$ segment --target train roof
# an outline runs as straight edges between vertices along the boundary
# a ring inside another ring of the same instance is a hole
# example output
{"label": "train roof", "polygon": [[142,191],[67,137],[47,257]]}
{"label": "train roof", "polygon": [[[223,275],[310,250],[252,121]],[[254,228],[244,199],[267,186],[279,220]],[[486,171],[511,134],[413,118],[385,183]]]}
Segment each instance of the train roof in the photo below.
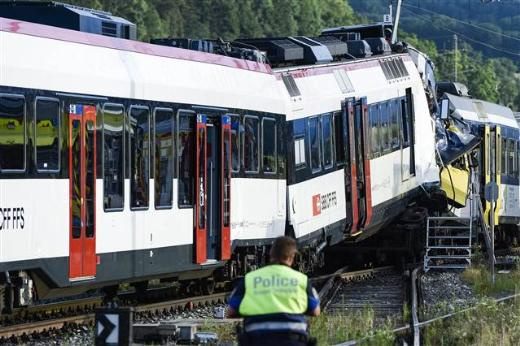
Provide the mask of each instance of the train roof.
{"label": "train roof", "polygon": [[511,109],[501,105],[482,100],[465,97],[457,96],[451,94],[445,93],[445,95],[451,103],[454,114],[459,116],[466,120],[484,123],[492,123],[504,125],[515,128],[520,127]]}
{"label": "train roof", "polygon": [[[176,102],[221,106],[226,98],[226,108],[248,109],[279,114],[288,114],[288,119],[321,113],[339,106],[338,97],[368,96],[368,102],[377,102],[387,95],[374,91],[385,89],[397,94],[398,88],[420,82],[415,66],[407,53],[392,53],[388,55],[327,63],[273,68],[269,64],[221,55],[105,36],[16,20],[0,18],[0,37],[7,47],[20,48],[22,51],[10,50],[2,62],[11,72],[2,75],[3,83],[18,85],[22,83],[31,87],[58,90],[69,90],[73,93],[88,95],[103,95],[162,101],[171,99],[174,89]],[[48,71],[66,76],[72,73],[89,77],[82,83],[71,83],[66,79],[58,78],[48,81]],[[129,88],[128,81],[137,79],[150,88]],[[96,64],[93,73],[88,73],[85,69],[77,70],[77,66],[91,68],[91,64]],[[38,55],[20,53],[27,51],[47,52],[37,59]],[[131,74],[125,66],[125,61],[133,62]],[[40,68],[32,73],[26,67],[36,65]],[[55,71],[57,61],[61,61],[59,71]],[[213,92],[209,96],[206,90],[210,87]],[[200,86],[201,77],[206,81]],[[97,83],[96,78],[106,82]],[[87,60],[84,55],[92,55]],[[56,53],[61,57],[56,60]]]}
{"label": "train roof", "polygon": [[[167,44],[154,44],[79,31],[66,29],[60,27],[0,17],[0,31],[22,34],[38,37],[84,44],[145,54],[212,64],[270,74],[290,73],[298,77],[329,72],[336,67],[343,65],[350,69],[364,68],[379,65],[379,60],[391,58],[399,55],[408,60],[408,54],[384,51],[381,55],[371,55],[366,57],[346,60],[325,62],[314,64],[310,63],[298,65],[288,65],[274,66],[266,62],[243,59],[224,55],[214,54],[202,51],[181,48]],[[267,38],[262,40],[278,40],[278,38]]]}
{"label": "train roof", "polygon": [[272,73],[271,67],[267,64],[248,60],[240,59],[214,54],[184,49],[179,49],[165,46],[95,34],[67,29],[53,26],[0,17],[0,31],[8,32],[56,40],[76,43],[113,49],[171,58],[200,62],[218,65],[264,73]]}
{"label": "train roof", "polygon": [[[160,45],[233,58],[244,61],[250,61],[273,68],[316,65],[361,60],[375,56],[383,56],[402,52],[405,48],[401,45],[389,45],[386,32],[392,25],[391,23],[374,23],[324,29],[319,36],[301,36],[241,38],[228,42],[221,39],[198,39],[181,37],[156,38],[149,40],[152,45]],[[52,1],[23,1],[0,1],[1,15],[14,21],[22,21],[47,25],[57,28],[69,29],[80,32],[127,39],[135,41],[134,47],[144,43],[136,41],[136,25],[122,18],[117,17],[109,13]],[[212,58],[211,64],[233,64],[231,60]],[[127,43],[115,43],[116,49],[126,49]],[[55,29],[53,38],[61,39],[63,33]],[[103,42],[97,38],[90,38],[90,42]],[[193,58],[201,56],[194,54],[186,54]],[[66,40],[74,41],[70,37],[78,36],[71,34]],[[264,67],[261,72],[271,72]],[[147,47],[147,52],[154,50]]]}
{"label": "train roof", "polygon": [[73,30],[93,33],[107,36],[124,38],[135,40],[137,35],[135,24],[121,17],[115,16],[108,12],[90,9],[54,1],[18,1],[4,1],[0,2],[1,13],[3,17],[59,27]]}

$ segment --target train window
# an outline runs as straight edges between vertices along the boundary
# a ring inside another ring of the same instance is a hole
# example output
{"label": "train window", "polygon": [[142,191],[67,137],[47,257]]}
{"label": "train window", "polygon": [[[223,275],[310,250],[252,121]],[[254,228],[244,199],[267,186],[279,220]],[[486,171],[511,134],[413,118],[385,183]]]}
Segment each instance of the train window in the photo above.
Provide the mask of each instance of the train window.
{"label": "train window", "polygon": [[332,133],[332,129],[331,114],[326,114],[321,117],[321,129],[322,131],[321,135],[322,139],[323,155],[323,164],[324,168],[328,168],[332,167],[333,163],[333,148]]}
{"label": "train window", "polygon": [[[80,160],[81,152],[80,146],[81,140],[81,129],[80,120],[76,119],[73,119],[70,129],[71,156],[69,162],[70,168],[72,173],[69,178],[73,186],[79,186],[81,178],[81,158]],[[73,239],[80,238],[82,226],[82,194],[79,188],[72,188],[70,191],[70,204],[72,235]]]}
{"label": "train window", "polygon": [[25,154],[26,132],[25,109],[25,100],[23,96],[19,95],[0,95],[0,172],[21,172],[25,171]]}
{"label": "train window", "polygon": [[380,130],[381,150],[386,151],[390,149],[390,139],[389,116],[389,110],[390,112],[389,102],[385,102],[380,104],[379,108],[380,122]]}
{"label": "train window", "polygon": [[516,156],[515,149],[515,143],[512,139],[508,139],[507,142],[507,174],[510,175],[516,175],[516,165],[515,154]]}
{"label": "train window", "polygon": [[231,115],[231,143],[232,151],[231,155],[232,165],[232,171],[237,173],[240,169],[240,149],[239,151],[240,145],[240,134],[242,133],[241,129],[240,118],[238,115]]}
{"label": "train window", "polygon": [[130,119],[130,125],[131,137],[130,141],[131,149],[131,174],[130,178],[131,184],[131,209],[144,209],[148,208],[149,202],[150,157],[150,113],[149,108],[137,106],[132,106],[129,113]]}
{"label": "train window", "polygon": [[174,164],[174,134],[173,111],[167,108],[156,108],[154,111],[154,145],[155,149],[154,162],[155,166],[154,173],[155,208],[171,208],[173,205],[173,184],[174,174],[173,170]]}
{"label": "train window", "polygon": [[312,172],[318,172],[321,170],[320,145],[318,125],[318,117],[312,117],[308,119],[309,142],[310,144],[310,160]]}
{"label": "train window", "polygon": [[390,121],[391,145],[392,149],[396,149],[400,147],[400,139],[399,141],[400,133],[400,128],[399,113],[400,109],[398,100],[393,100],[390,105],[391,107],[391,111],[390,115],[391,117]]}
{"label": "train window", "polygon": [[510,155],[511,166],[512,168],[510,173],[512,176],[516,176],[517,174],[518,166],[516,148],[516,141],[511,139],[510,142],[511,142],[510,145],[511,150]]}
{"label": "train window", "polygon": [[60,127],[59,104],[59,100],[55,99],[37,97],[35,104],[35,144],[36,166],[38,172],[59,172],[60,168]]}
{"label": "train window", "polygon": [[414,121],[414,112],[415,114],[414,105],[414,100],[412,90],[412,88],[408,88],[404,91],[406,92],[406,97],[405,95],[406,100],[405,104],[406,108],[406,112],[402,114],[406,114],[409,141],[410,153],[410,162],[409,171],[411,176],[415,176],[416,172],[415,163],[415,134],[414,130],[415,126]]}
{"label": "train window", "polygon": [[516,144],[516,175],[517,177],[520,172],[520,142],[517,141]]}
{"label": "train window", "polygon": [[258,158],[259,154],[259,121],[257,117],[249,116],[245,116],[244,123],[244,132],[242,140],[243,146],[243,163],[246,173],[259,173],[259,162]]}
{"label": "train window", "polygon": [[299,138],[295,138],[294,141],[294,149],[295,161],[295,165],[297,168],[301,168],[305,166],[306,162],[305,153],[305,140],[304,136]]}
{"label": "train window", "polygon": [[85,146],[85,164],[86,168],[84,178],[87,189],[85,191],[85,198],[84,202],[86,207],[85,210],[85,234],[87,238],[93,238],[95,230],[95,189],[89,187],[95,186],[96,182],[95,172],[94,169],[89,169],[88,167],[95,167],[96,158],[95,147],[96,146],[95,139],[96,128],[95,121],[89,120],[86,123],[86,128],[84,140]]}
{"label": "train window", "polygon": [[276,132],[276,123],[274,119],[264,118],[262,121],[262,135],[263,167],[263,171],[267,173],[276,173],[277,169],[277,161]]}
{"label": "train window", "polygon": [[336,160],[337,164],[343,164],[345,161],[345,146],[343,134],[343,121],[342,114],[338,112],[333,114],[334,124],[334,128],[335,148]]}
{"label": "train window", "polygon": [[403,143],[402,144],[403,148],[407,147],[410,145],[409,138],[409,115],[407,111],[407,108],[405,99],[401,99],[400,101],[401,111],[401,121],[402,139]]}
{"label": "train window", "polygon": [[507,141],[505,138],[501,138],[503,139],[500,142],[501,146],[500,150],[501,160],[500,172],[504,174],[507,174],[508,170],[506,164],[507,166],[507,162],[506,160],[507,156],[506,152],[508,149],[507,145]]}
{"label": "train window", "polygon": [[369,108],[369,124],[370,128],[371,148],[371,157],[374,158],[379,156],[380,152],[379,117],[379,110],[380,106],[376,104],[372,104]]}
{"label": "train window", "polygon": [[178,133],[177,150],[179,170],[178,187],[178,202],[180,207],[191,207],[194,201],[195,149],[195,119],[194,112],[182,110],[178,112],[177,124]]}
{"label": "train window", "polygon": [[105,104],[103,107],[103,131],[102,135],[103,141],[103,181],[104,193],[103,197],[105,210],[122,210],[124,207],[124,120],[124,106],[115,104]]}

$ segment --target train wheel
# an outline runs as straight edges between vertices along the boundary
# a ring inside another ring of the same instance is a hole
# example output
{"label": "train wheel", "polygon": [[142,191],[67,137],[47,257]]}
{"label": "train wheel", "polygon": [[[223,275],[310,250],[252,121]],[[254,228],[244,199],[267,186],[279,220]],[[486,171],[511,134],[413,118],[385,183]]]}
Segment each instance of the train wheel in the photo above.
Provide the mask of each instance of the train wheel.
{"label": "train wheel", "polygon": [[4,285],[0,286],[0,313],[3,313],[8,314],[12,313],[14,306],[14,290],[12,286],[8,284],[9,285]]}
{"label": "train wheel", "polygon": [[143,293],[148,289],[148,286],[149,282],[147,281],[140,281],[142,282],[137,282],[133,284],[134,288],[135,288],[136,292]]}
{"label": "train wheel", "polygon": [[119,286],[117,285],[110,285],[112,286],[107,286],[102,289],[103,293],[105,294],[104,301],[105,304],[108,304],[114,301],[114,300],[117,296]]}
{"label": "train wheel", "polygon": [[212,278],[203,278],[200,283],[202,291],[204,295],[210,295],[214,293],[215,288],[216,284],[214,279]]}

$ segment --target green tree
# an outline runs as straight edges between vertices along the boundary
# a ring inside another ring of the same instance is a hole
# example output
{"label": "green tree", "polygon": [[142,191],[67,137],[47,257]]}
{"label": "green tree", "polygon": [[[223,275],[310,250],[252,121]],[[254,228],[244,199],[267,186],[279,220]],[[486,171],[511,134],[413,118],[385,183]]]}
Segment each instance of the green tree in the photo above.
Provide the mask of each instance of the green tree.
{"label": "green tree", "polygon": [[299,10],[295,17],[296,21],[298,24],[298,35],[315,35],[319,33],[321,29],[321,11],[322,9],[319,2],[316,0],[301,0],[299,3]]}
{"label": "green tree", "polygon": [[273,22],[276,25],[271,25],[271,34],[275,36],[284,36],[296,34],[298,31],[298,24],[296,20],[295,15],[297,12],[298,0],[272,0],[273,4],[274,10],[271,14]]}
{"label": "green tree", "polygon": [[515,109],[518,104],[515,100],[520,94],[520,80],[517,74],[510,72],[512,71],[516,71],[516,67],[512,60],[503,58],[491,60],[495,74],[497,78],[498,84],[498,101],[502,104]]}
{"label": "green tree", "polygon": [[433,41],[420,39],[417,36],[417,35],[404,32],[399,32],[398,39],[407,43],[411,45],[418,50],[426,54],[434,61],[438,58],[438,54],[437,47]]}
{"label": "green tree", "polygon": [[321,27],[324,28],[329,27],[333,27],[345,25],[350,25],[356,23],[358,19],[353,10],[347,2],[343,0],[320,0],[321,12]]}

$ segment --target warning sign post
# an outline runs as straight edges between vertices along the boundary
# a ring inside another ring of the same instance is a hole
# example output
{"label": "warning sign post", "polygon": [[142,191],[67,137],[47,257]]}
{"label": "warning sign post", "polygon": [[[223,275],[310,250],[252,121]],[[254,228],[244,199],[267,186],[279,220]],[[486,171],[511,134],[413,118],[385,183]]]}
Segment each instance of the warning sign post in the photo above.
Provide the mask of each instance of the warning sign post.
{"label": "warning sign post", "polygon": [[133,307],[124,307],[108,308],[99,308],[95,310],[95,329],[96,333],[95,344],[97,346],[112,345],[130,345],[132,341]]}

